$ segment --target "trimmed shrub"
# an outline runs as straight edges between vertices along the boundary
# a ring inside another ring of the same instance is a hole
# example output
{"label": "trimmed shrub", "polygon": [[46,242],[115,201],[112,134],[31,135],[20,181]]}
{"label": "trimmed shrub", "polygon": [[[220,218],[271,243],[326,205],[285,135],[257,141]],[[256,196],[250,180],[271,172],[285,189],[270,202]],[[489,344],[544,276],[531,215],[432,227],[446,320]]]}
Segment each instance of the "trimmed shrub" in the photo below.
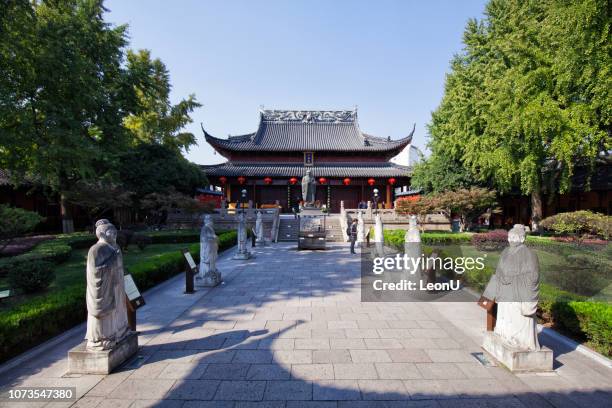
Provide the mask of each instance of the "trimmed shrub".
{"label": "trimmed shrub", "polygon": [[574,302],[567,303],[572,310],[578,321],[580,332],[584,333],[588,342],[596,349],[606,356],[612,355],[612,306],[606,303],[592,302]]}
{"label": "trimmed shrub", "polygon": [[58,264],[69,259],[72,251],[71,246],[67,244],[64,240],[54,239],[55,240],[45,241],[38,245],[29,252],[17,256],[6,258],[0,258],[0,276],[8,274],[12,270],[23,267],[27,268],[31,264],[36,261],[41,261],[50,262],[54,264]]}
{"label": "trimmed shrub", "polygon": [[478,249],[482,251],[496,251],[500,250],[504,248],[508,245],[508,232],[505,230],[495,230],[490,232],[482,233],[478,233],[473,235],[471,239],[471,243]]}
{"label": "trimmed shrub", "polygon": [[612,234],[612,216],[607,216],[589,211],[577,211],[573,212],[560,213],[546,218],[540,223],[542,227],[553,231],[561,235],[574,235],[579,237],[591,235],[595,235],[607,240]]}
{"label": "trimmed shrub", "polygon": [[44,218],[35,212],[9,206],[4,204],[0,206],[0,250],[10,243],[13,238],[26,234],[34,230],[34,229]]}
{"label": "trimmed shrub", "polygon": [[[425,232],[421,234],[421,243],[424,245],[454,245],[469,244],[471,239],[472,234],[468,233],[435,232]],[[384,230],[385,244],[399,249],[403,249],[406,230],[400,229],[393,230]],[[373,237],[373,231],[370,231],[371,237]]]}
{"label": "trimmed shrub", "polygon": [[[33,299],[18,306],[9,311],[0,313],[0,361],[4,361],[18,354],[86,320],[85,290],[85,283],[80,283],[49,294]],[[144,291],[169,278],[184,271],[184,261],[182,253],[178,251],[160,255],[151,260],[146,261],[130,266],[125,272],[131,273],[140,290]],[[219,234],[219,251],[229,248],[236,244],[237,235],[235,231],[230,231]],[[199,244],[193,244],[188,247],[197,263],[199,260]]]}
{"label": "trimmed shrub", "polygon": [[146,235],[136,233],[133,237],[132,240],[142,252],[147,246],[151,244],[152,240],[152,238]]}
{"label": "trimmed shrub", "polygon": [[36,260],[28,263],[19,264],[10,271],[8,275],[9,284],[13,288],[19,289],[25,293],[34,293],[46,289],[55,278],[55,273],[53,269],[54,266],[51,262]]}
{"label": "trimmed shrub", "polygon": [[199,242],[200,238],[200,232],[197,230],[167,230],[161,231],[148,232],[146,235],[152,238],[152,244],[158,244],[181,243],[188,243]]}
{"label": "trimmed shrub", "polygon": [[127,251],[128,247],[132,240],[134,236],[135,235],[133,231],[129,230],[118,230],[117,233],[116,241],[118,245],[121,249],[123,251]]}
{"label": "trimmed shrub", "polygon": [[454,245],[469,244],[471,239],[472,234],[468,233],[437,232],[425,232],[421,234],[421,243],[429,245]]}

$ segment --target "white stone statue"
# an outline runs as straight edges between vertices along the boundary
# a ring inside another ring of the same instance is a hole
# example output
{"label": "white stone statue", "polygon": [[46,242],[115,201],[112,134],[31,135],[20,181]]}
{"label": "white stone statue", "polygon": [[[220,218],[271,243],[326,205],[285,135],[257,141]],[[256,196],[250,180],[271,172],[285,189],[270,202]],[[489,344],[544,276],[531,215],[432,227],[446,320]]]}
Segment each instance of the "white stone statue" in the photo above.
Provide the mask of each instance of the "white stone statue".
{"label": "white stone statue", "polygon": [[91,247],[87,255],[86,276],[87,283],[86,294],[86,302],[88,314],[86,336],[87,342],[86,349],[94,351],[111,349],[131,332],[128,326],[123,262],[121,250],[116,243],[117,230],[108,220],[102,219],[96,222],[96,235],[99,241]]}
{"label": "white stone statue", "polygon": [[384,229],[380,214],[376,214],[375,218],[374,233],[374,237],[373,241],[375,244],[376,254],[379,256],[384,256]]}
{"label": "white stone statue", "polygon": [[238,215],[238,222],[237,241],[238,249],[234,257],[236,259],[250,259],[250,253],[247,248],[247,235],[246,220],[245,215],[241,210]]}
{"label": "white stone statue", "polygon": [[221,274],[217,269],[216,264],[218,256],[218,238],[214,230],[212,217],[210,215],[206,215],[201,229],[200,240],[200,261],[198,277],[204,286],[217,286],[221,281]]}
{"label": "white stone statue", "polygon": [[265,243],[264,230],[263,224],[262,213],[261,212],[257,212],[256,221],[255,231],[256,237],[256,243],[259,245],[264,245]]}
{"label": "white stone statue", "polygon": [[417,218],[414,214],[409,217],[409,227],[405,234],[405,243],[410,243],[421,242],[420,233],[418,226]]}
{"label": "white stone statue", "polygon": [[524,244],[525,238],[525,229],[523,225],[517,224],[508,233],[509,246],[502,253],[495,273],[488,284],[483,296],[497,302],[497,319],[494,331],[508,346],[516,349],[528,351],[536,351],[540,350],[537,334],[537,328],[536,313],[539,296],[539,265],[537,255]]}
{"label": "white stone statue", "polygon": [[356,242],[359,243],[365,242],[366,238],[365,237],[365,226],[363,218],[362,211],[358,211],[357,216],[358,223],[357,224],[357,238]]}
{"label": "white stone statue", "polygon": [[383,242],[384,244],[384,229],[380,214],[376,214],[375,219],[374,233],[374,237],[373,242]]}
{"label": "white stone statue", "polygon": [[[409,258],[420,259],[422,254],[421,243],[421,239],[416,216],[412,215],[409,219],[409,225],[408,229],[405,234],[404,241],[404,252]],[[412,274],[420,274],[420,263],[416,270],[412,271],[413,270],[408,271]]]}

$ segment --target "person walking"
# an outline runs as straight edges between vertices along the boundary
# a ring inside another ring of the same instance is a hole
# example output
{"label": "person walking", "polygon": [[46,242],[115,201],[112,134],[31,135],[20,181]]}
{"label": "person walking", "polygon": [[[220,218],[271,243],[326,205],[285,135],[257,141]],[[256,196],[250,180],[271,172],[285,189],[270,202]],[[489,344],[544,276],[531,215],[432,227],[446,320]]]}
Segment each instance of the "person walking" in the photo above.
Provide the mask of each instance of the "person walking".
{"label": "person walking", "polygon": [[355,217],[355,219],[353,219],[351,224],[347,227],[347,235],[349,236],[350,242],[350,253],[352,254],[356,254],[355,249],[355,243],[357,239],[357,229],[358,221]]}

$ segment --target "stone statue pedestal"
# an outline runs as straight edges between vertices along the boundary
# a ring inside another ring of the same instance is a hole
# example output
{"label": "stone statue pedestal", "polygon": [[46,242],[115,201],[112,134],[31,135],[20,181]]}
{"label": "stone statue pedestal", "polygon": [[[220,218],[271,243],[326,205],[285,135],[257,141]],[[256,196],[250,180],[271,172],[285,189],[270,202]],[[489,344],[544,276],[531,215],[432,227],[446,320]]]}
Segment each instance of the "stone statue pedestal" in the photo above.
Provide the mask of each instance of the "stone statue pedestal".
{"label": "stone statue pedestal", "polygon": [[75,347],[68,352],[68,359],[69,373],[74,374],[107,374],[136,354],[138,350],[138,335],[134,332],[130,332],[124,339],[109,350],[94,351],[86,349],[87,340]]}
{"label": "stone statue pedestal", "polygon": [[246,251],[237,251],[233,257],[233,259],[238,260],[247,260],[251,258],[251,254],[248,250]]}
{"label": "stone statue pedestal", "polygon": [[319,208],[312,206],[314,207],[305,207],[300,211],[300,215],[303,216],[320,216],[324,215],[323,211]]}
{"label": "stone statue pedestal", "polygon": [[202,279],[198,276],[196,276],[195,283],[196,286],[205,287],[214,287],[218,285],[222,282],[222,278],[221,273],[217,271],[218,272],[207,273]]}
{"label": "stone statue pedestal", "polygon": [[514,348],[505,343],[500,336],[491,331],[486,331],[484,337],[482,348],[490,354],[497,360],[513,372],[544,372],[553,370],[553,351],[546,347],[542,347],[537,351],[522,350]]}

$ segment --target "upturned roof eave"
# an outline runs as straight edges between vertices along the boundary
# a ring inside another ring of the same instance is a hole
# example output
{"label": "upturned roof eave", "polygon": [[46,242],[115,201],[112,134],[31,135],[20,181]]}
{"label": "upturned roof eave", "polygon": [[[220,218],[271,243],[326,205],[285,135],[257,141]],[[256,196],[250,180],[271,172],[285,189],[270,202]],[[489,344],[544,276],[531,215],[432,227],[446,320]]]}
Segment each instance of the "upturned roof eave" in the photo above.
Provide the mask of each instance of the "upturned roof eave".
{"label": "upturned roof eave", "polygon": [[[253,143],[256,139],[261,137],[261,121],[256,132],[244,135],[232,137],[228,139],[218,138],[208,133],[201,123],[201,128],[204,134],[206,142],[210,144],[215,150],[223,156],[229,159],[229,152],[257,151],[285,153],[309,151],[318,152],[339,152],[362,153],[366,152],[387,153],[390,158],[402,151],[407,145],[411,143],[415,129],[415,124],[409,135],[401,139],[395,140],[386,139],[363,133],[359,130],[361,137],[370,143],[374,142],[375,145],[367,145],[365,142],[363,148],[327,148],[323,149],[317,148],[298,149],[293,147],[287,147],[261,148],[259,144],[246,146],[245,143]],[[232,141],[231,138],[241,140],[238,142]]]}

